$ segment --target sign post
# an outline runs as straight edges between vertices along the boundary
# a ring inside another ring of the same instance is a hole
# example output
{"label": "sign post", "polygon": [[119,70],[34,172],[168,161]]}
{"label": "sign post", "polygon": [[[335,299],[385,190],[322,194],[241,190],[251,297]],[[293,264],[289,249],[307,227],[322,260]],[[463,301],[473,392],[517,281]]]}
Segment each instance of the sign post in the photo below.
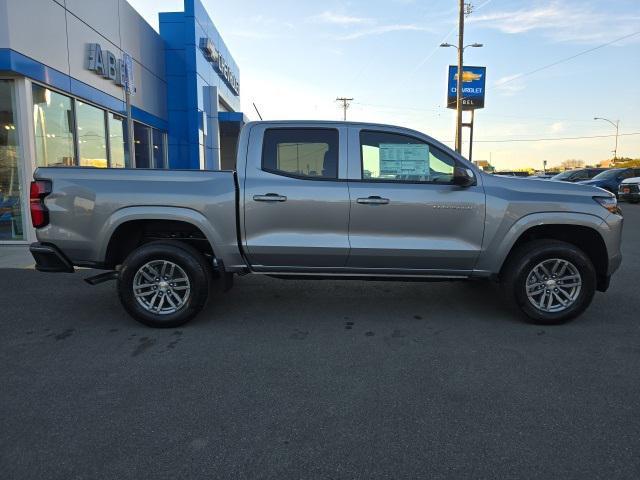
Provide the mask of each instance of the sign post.
{"label": "sign post", "polygon": [[458,86],[461,85],[460,99],[461,107],[460,111],[465,110],[471,111],[471,118],[470,122],[461,124],[461,126],[470,128],[469,160],[471,161],[472,157],[473,140],[474,114],[476,109],[484,108],[485,97],[486,73],[486,67],[466,66],[462,68],[463,74],[459,77],[457,66],[449,66],[448,78],[447,101],[447,108],[456,109],[458,100]]}
{"label": "sign post", "polygon": [[125,94],[127,121],[128,143],[129,164],[131,168],[136,168],[135,156],[134,133],[131,103],[131,95],[135,92],[133,70],[133,61],[131,56],[124,52],[121,64],[121,79]]}

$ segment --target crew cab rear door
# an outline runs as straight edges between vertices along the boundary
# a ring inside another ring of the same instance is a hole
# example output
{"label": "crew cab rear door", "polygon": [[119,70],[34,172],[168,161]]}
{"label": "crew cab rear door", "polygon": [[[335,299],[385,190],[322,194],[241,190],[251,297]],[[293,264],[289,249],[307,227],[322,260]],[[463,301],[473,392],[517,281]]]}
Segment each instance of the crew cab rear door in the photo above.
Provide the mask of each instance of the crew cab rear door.
{"label": "crew cab rear door", "polygon": [[349,235],[351,250],[347,265],[350,269],[373,269],[403,274],[465,275],[473,269],[481,249],[485,217],[485,194],[478,175],[474,186],[462,187],[453,184],[454,166],[468,167],[441,145],[425,136],[399,128],[376,126],[352,126],[349,135],[349,185],[351,196],[350,231]]}
{"label": "crew cab rear door", "polygon": [[346,150],[347,128],[331,123],[312,122],[274,123],[253,124],[250,131],[244,180],[244,211],[242,217],[246,254],[253,269],[259,271],[329,270],[344,268],[349,251],[348,228],[350,202],[346,174]]}

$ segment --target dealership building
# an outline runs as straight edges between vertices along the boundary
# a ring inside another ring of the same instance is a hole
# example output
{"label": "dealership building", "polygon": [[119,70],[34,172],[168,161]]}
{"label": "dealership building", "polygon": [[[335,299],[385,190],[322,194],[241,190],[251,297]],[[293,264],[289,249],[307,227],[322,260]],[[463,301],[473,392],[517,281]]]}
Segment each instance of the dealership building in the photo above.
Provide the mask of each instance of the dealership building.
{"label": "dealership building", "polygon": [[240,111],[240,76],[238,67],[208,14],[199,0],[184,0],[184,11],[159,13],[159,34],[124,0],[0,0],[0,244],[31,242],[35,240],[28,213],[28,190],[33,171],[40,166],[69,166],[111,168],[225,169],[233,167],[237,137],[245,117]]}

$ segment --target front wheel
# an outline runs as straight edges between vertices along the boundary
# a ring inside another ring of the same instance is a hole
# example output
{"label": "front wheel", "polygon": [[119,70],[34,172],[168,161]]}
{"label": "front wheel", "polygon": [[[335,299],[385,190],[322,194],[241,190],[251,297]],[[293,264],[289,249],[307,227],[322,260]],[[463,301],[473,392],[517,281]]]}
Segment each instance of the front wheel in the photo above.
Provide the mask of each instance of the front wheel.
{"label": "front wheel", "polygon": [[583,251],[569,243],[553,240],[536,240],[521,246],[511,257],[503,275],[503,285],[509,298],[534,323],[549,325],[563,323],[581,314],[591,303],[596,287],[596,273],[593,264]]}
{"label": "front wheel", "polygon": [[133,318],[148,326],[160,328],[167,328],[180,326],[198,314],[205,304],[208,296],[211,272],[206,260],[198,251],[186,244],[166,242],[154,242],[142,246],[133,251],[124,261],[119,275],[117,288],[122,305]]}

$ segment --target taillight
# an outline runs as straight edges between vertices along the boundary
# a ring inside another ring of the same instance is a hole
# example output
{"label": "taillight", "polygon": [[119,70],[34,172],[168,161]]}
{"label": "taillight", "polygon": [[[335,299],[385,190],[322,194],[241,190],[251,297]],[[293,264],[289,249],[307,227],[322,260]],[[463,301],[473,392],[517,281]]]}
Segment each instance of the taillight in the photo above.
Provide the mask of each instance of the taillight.
{"label": "taillight", "polygon": [[40,228],[46,226],[49,222],[49,213],[44,203],[44,198],[51,193],[51,182],[47,180],[39,180],[35,181],[32,181],[30,187],[30,210],[33,228]]}

